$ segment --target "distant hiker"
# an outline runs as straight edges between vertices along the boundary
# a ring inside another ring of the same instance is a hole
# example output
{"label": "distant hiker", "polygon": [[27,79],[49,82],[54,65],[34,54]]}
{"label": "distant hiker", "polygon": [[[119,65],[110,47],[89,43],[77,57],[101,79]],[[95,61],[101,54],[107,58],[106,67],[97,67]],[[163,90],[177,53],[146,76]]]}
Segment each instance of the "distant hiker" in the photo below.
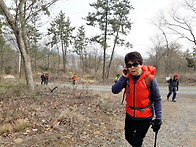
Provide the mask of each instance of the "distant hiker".
{"label": "distant hiker", "polygon": [[75,73],[72,78],[73,80],[73,85],[75,85],[77,77]]}
{"label": "distant hiker", "polygon": [[48,85],[48,81],[49,77],[48,73],[45,73],[44,80],[44,84],[47,85]]}
{"label": "distant hiker", "polygon": [[41,84],[44,83],[44,72],[41,76]]}
{"label": "distant hiker", "polygon": [[119,80],[120,76],[120,74],[117,74],[116,78],[115,76],[115,83]]}
{"label": "distant hiker", "polygon": [[175,91],[178,91],[179,80],[178,79],[179,75],[177,74],[175,74],[173,78],[174,79],[170,78],[167,82],[169,84],[168,88],[169,86],[169,93],[167,95],[167,99],[169,102],[169,98],[172,93],[173,93],[172,101],[175,102],[176,102],[175,98],[176,99],[177,92]]}
{"label": "distant hiker", "polygon": [[[162,110],[161,97],[157,82],[154,76],[156,68],[152,66],[143,66],[143,60],[139,52],[129,52],[125,57],[125,66],[122,71],[122,75],[118,81],[112,86],[112,92],[117,95],[125,87],[126,103],[126,107],[125,130],[125,139],[134,147],[141,147],[145,136],[152,122],[153,122],[152,128],[155,133],[157,133],[161,126],[162,122]],[[152,121],[155,113],[156,115],[155,119]]]}

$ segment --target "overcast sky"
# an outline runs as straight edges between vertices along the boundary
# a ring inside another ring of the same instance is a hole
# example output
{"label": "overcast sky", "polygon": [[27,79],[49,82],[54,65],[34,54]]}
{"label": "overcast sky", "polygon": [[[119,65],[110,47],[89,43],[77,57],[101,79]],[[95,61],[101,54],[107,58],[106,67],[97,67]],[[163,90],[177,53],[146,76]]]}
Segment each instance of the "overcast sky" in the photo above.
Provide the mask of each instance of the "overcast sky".
{"label": "overcast sky", "polygon": [[[128,52],[137,50],[138,51],[143,55],[141,56],[147,56],[146,51],[152,46],[152,42],[150,41],[150,37],[154,36],[158,32],[158,28],[156,31],[156,27],[151,24],[151,21],[161,9],[165,10],[168,9],[171,4],[173,0],[131,0],[130,2],[135,9],[131,11],[130,17],[133,23],[132,28],[132,29],[129,36],[127,36],[128,41],[130,41],[133,45],[133,49],[129,50],[121,50],[116,53],[123,56]],[[55,16],[57,16],[61,9],[65,14],[65,15],[70,17],[72,27],[73,26],[78,27],[82,25],[85,25],[86,23],[82,18],[86,17],[88,13],[89,12],[95,10],[91,7],[90,7],[89,3],[95,2],[96,0],[62,0],[56,4],[55,9],[56,10],[50,12]],[[87,35],[92,33],[93,29],[89,29],[87,30],[86,31]]]}

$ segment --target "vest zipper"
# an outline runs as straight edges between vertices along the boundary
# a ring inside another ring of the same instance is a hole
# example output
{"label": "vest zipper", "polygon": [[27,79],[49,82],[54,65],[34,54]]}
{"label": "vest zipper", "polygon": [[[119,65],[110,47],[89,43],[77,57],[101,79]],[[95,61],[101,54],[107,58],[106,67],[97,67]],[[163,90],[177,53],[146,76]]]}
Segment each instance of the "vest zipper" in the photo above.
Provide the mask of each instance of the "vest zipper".
{"label": "vest zipper", "polygon": [[[135,108],[135,83],[134,82],[134,87],[133,100],[133,107]],[[134,115],[133,115],[135,118],[135,109],[134,110]]]}

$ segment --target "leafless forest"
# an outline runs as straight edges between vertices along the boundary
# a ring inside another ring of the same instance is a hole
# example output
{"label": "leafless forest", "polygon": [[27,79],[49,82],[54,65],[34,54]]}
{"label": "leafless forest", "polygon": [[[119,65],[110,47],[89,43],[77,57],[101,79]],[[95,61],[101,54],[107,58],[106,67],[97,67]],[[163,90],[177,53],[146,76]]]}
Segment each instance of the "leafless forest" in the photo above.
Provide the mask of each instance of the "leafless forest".
{"label": "leafless forest", "polygon": [[[26,80],[28,90],[31,91],[34,89],[33,79],[43,72],[47,72],[51,77],[55,77],[63,75],[70,75],[77,73],[79,77],[97,81],[105,82],[108,80],[113,80],[116,74],[120,73],[124,63],[124,57],[116,55],[115,50],[121,50],[123,46],[132,51],[131,40],[121,39],[128,34],[132,25],[130,22],[129,13],[135,9],[128,0],[114,3],[111,1],[100,1],[100,5],[93,3],[92,6],[95,10],[86,16],[86,25],[78,28],[72,26],[69,17],[65,15],[62,11],[52,20],[48,29],[47,33],[43,34],[40,30],[40,20],[45,15],[49,15],[49,11],[54,8],[54,4],[59,2],[57,0],[53,1],[48,0],[42,3],[40,1],[34,2],[17,1],[10,4],[1,0],[0,3],[1,12],[0,31],[0,56],[0,75],[10,74]],[[145,57],[144,64],[156,67],[156,75],[164,77],[171,76],[176,73],[182,76],[189,76],[195,72],[195,35],[194,28],[196,27],[194,19],[195,2],[192,0],[182,0],[180,3],[176,2],[176,5],[168,6],[168,11],[161,12],[156,18],[152,18],[152,25],[159,30],[151,39],[153,46],[146,49],[149,57]],[[86,26],[94,27],[100,28],[99,36],[95,34],[90,37],[86,35]],[[183,40],[186,40],[190,45],[185,51],[183,48]],[[103,22],[101,21],[100,17],[108,18]],[[110,12],[109,14],[105,13],[97,13],[100,11]],[[181,13],[181,9],[189,13]],[[12,12],[7,8],[11,8],[15,11]],[[108,8],[103,7],[108,3]],[[118,19],[123,17],[123,22]],[[181,6],[180,10],[177,8]],[[110,9],[114,7],[117,9]]]}

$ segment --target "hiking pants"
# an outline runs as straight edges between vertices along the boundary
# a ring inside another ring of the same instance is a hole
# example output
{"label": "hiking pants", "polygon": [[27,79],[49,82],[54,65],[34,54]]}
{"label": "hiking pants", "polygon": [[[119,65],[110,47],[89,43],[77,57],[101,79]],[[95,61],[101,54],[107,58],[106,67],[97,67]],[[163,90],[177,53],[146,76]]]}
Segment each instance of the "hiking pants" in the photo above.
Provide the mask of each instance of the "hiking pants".
{"label": "hiking pants", "polygon": [[41,84],[44,83],[44,79],[42,79]]}
{"label": "hiking pants", "polygon": [[43,84],[48,85],[48,80],[46,78],[44,82],[46,82]]}
{"label": "hiking pants", "polygon": [[73,81],[73,85],[75,85],[76,81],[74,79]]}
{"label": "hiking pants", "polygon": [[173,101],[176,97],[176,87],[169,87],[169,94],[168,92],[167,98],[169,98],[173,91],[173,95],[172,99]]}
{"label": "hiking pants", "polygon": [[133,120],[126,112],[125,125],[125,138],[129,143],[130,144],[134,147],[141,147],[143,142],[143,140],[150,126],[151,119],[143,120]]}

